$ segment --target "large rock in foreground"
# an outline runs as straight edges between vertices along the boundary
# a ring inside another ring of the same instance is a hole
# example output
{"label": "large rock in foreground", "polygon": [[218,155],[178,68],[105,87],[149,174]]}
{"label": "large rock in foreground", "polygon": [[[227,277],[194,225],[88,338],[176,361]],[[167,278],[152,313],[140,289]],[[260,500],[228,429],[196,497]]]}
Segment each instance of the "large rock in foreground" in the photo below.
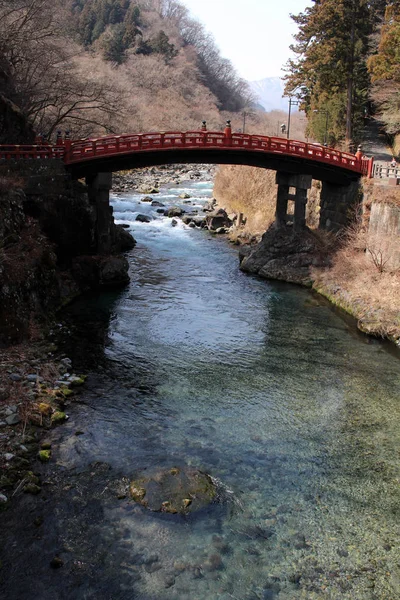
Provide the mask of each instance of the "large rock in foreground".
{"label": "large rock in foreground", "polygon": [[216,499],[217,493],[216,488],[210,476],[193,468],[183,467],[157,471],[150,475],[143,476],[132,481],[130,485],[130,493],[133,499],[150,510],[161,512],[184,514],[196,511],[210,504]]}

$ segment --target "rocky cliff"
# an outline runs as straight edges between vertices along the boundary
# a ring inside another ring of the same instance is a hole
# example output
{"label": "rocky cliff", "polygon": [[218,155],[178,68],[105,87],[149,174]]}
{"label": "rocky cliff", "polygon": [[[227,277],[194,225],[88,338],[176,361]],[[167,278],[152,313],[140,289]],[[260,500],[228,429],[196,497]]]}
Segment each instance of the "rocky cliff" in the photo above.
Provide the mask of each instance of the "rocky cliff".
{"label": "rocky cliff", "polygon": [[25,339],[49,322],[57,309],[81,293],[94,289],[124,285],[129,281],[127,259],[119,253],[133,247],[135,242],[128,232],[115,225],[110,209],[111,253],[105,256],[97,254],[95,241],[96,207],[89,199],[85,185],[72,181],[58,161],[40,162],[28,161],[12,165],[0,166],[0,344],[4,345]]}

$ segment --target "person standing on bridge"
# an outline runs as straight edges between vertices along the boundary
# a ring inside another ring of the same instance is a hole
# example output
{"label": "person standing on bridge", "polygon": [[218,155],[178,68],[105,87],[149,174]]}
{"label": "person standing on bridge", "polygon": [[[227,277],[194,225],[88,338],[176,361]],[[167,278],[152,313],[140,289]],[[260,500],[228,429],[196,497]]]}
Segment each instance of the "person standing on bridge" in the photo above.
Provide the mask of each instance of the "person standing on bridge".
{"label": "person standing on bridge", "polygon": [[397,163],[395,158],[396,157],[392,156],[392,160],[390,165],[392,168],[396,168],[397,167]]}
{"label": "person standing on bridge", "polygon": [[232,136],[232,132],[231,121],[227,119],[226,124],[224,131],[224,135],[226,139],[225,141],[229,144],[231,142]]}

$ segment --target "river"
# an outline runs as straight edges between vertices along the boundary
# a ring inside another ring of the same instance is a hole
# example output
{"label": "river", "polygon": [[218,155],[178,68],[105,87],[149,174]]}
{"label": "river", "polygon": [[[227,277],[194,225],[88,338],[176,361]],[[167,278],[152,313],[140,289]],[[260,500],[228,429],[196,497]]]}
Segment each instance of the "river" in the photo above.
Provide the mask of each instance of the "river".
{"label": "river", "polygon": [[[357,333],[355,326],[310,292],[294,286],[263,281],[239,272],[237,250],[223,238],[167,219],[133,193],[113,197],[116,222],[127,223],[139,244],[129,253],[131,284],[124,291],[95,295],[75,303],[69,312],[66,347],[76,367],[89,372],[87,384],[71,409],[68,423],[52,432],[53,461],[42,469],[47,482],[41,498],[29,500],[30,514],[14,525],[13,542],[9,546],[14,565],[6,589],[9,600],[67,600],[212,600],[303,599],[393,600],[400,597],[400,427],[400,362],[385,345]],[[153,513],[116,493],[118,484],[149,468],[190,465],[210,474],[224,492],[219,501],[197,514],[184,516]],[[171,206],[184,190],[192,196],[192,210],[212,194],[211,183],[190,183],[162,190],[156,199]],[[64,565],[55,571],[48,566],[54,555],[61,556]],[[152,223],[135,222],[138,211],[153,216]]]}

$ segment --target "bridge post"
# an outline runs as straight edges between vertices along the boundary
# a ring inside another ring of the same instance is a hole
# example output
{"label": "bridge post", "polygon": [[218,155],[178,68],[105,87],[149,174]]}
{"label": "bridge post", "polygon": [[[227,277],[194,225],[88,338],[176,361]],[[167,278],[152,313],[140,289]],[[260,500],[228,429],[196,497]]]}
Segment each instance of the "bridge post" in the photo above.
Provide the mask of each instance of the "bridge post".
{"label": "bridge post", "polygon": [[[306,215],[307,193],[312,184],[312,176],[308,175],[294,174],[278,171],[276,177],[276,182],[278,186],[275,223],[277,228],[285,227],[287,222],[287,208],[289,200],[294,200],[295,204],[294,215],[294,227],[295,231],[302,231],[306,226]],[[290,187],[295,188],[295,194],[289,194]]]}
{"label": "bridge post", "polygon": [[100,254],[107,254],[111,251],[112,237],[111,225],[113,221],[112,212],[112,208],[109,203],[109,193],[112,186],[112,173],[99,173],[85,179],[88,186],[88,193],[90,202],[95,206],[96,212],[96,219],[95,238],[96,251]]}
{"label": "bridge post", "polygon": [[286,226],[287,220],[287,212],[289,196],[289,185],[288,181],[290,177],[290,174],[281,172],[276,172],[276,182],[278,186],[277,195],[276,211],[275,220],[275,224],[277,228],[282,228]]}

